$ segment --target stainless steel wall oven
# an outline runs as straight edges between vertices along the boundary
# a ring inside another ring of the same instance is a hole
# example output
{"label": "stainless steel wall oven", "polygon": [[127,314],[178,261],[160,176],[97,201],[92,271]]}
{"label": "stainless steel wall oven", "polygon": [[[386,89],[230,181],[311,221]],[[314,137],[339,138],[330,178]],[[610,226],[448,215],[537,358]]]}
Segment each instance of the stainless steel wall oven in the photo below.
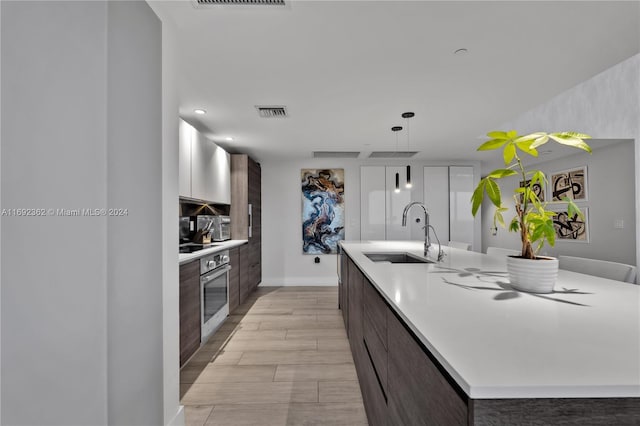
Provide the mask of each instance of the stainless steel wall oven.
{"label": "stainless steel wall oven", "polygon": [[200,263],[201,279],[200,277],[201,313],[201,342],[204,343],[215,331],[222,324],[229,313],[228,302],[228,275],[231,268],[229,264],[229,250],[202,257]]}

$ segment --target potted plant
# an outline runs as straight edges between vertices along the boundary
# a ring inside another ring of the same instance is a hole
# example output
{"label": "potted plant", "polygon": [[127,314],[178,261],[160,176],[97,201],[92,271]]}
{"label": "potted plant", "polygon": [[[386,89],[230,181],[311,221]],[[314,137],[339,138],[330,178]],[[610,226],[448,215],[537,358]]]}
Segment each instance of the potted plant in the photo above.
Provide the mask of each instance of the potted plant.
{"label": "potted plant", "polygon": [[[501,131],[492,131],[486,135],[491,139],[478,146],[477,151],[484,151],[501,149],[505,167],[493,171],[481,179],[472,196],[472,212],[475,216],[486,195],[496,208],[494,216],[494,229],[499,224],[506,228],[503,213],[509,209],[502,204],[502,194],[497,181],[510,176],[518,176],[524,184],[514,190],[515,215],[508,226],[509,231],[520,233],[522,248],[520,256],[509,256],[506,261],[511,285],[516,289],[538,293],[549,293],[553,291],[557,275],[558,267],[558,259],[536,255],[546,242],[553,247],[555,243],[555,231],[552,219],[556,212],[547,209],[548,202],[542,202],[533,190],[536,185],[545,186],[546,176],[539,170],[526,170],[521,158],[522,154],[538,157],[537,148],[552,140],[558,143],[574,147],[591,153],[591,149],[584,139],[590,139],[589,135],[572,132],[563,132],[551,133],[537,132],[522,136],[512,130],[507,132]],[[563,196],[563,202],[567,203],[567,211],[570,216],[577,215],[584,219],[583,214],[571,199]]]}

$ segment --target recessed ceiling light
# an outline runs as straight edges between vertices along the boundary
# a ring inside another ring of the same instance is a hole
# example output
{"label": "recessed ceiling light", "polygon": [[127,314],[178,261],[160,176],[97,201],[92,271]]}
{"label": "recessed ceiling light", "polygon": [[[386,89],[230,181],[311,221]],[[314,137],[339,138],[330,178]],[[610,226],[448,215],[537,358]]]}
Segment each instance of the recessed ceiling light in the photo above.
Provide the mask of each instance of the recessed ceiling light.
{"label": "recessed ceiling light", "polygon": [[456,55],[463,55],[467,53],[469,51],[465,48],[460,48],[454,51],[455,56]]}
{"label": "recessed ceiling light", "polygon": [[195,109],[194,112],[195,114],[202,115],[206,114],[206,110],[202,109]]}
{"label": "recessed ceiling light", "polygon": [[234,139],[231,137],[227,137],[226,136],[225,141],[232,142]]}

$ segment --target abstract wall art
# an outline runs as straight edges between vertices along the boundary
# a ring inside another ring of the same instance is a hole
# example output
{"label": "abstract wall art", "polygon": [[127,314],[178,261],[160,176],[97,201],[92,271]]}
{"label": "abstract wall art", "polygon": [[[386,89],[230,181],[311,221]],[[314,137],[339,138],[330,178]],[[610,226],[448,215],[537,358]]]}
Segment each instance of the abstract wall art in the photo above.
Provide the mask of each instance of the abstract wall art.
{"label": "abstract wall art", "polygon": [[587,201],[587,173],[586,166],[584,166],[569,170],[551,173],[551,183],[552,201],[562,201],[565,196],[575,201]]}
{"label": "abstract wall art", "polygon": [[556,241],[589,242],[588,229],[588,208],[580,208],[584,216],[584,220],[577,215],[570,216],[566,211],[560,211],[553,217],[553,221],[556,234]]}
{"label": "abstract wall art", "polygon": [[301,169],[302,206],[302,226],[303,254],[336,254],[338,247],[338,242],[344,239],[344,169]]}

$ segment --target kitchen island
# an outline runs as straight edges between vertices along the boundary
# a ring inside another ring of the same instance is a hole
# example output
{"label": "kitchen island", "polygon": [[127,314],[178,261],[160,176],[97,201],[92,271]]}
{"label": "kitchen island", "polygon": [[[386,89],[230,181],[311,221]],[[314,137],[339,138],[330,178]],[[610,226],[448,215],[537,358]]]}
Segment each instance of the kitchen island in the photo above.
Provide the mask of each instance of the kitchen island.
{"label": "kitchen island", "polygon": [[[436,403],[452,406],[446,424],[640,424],[640,286],[560,270],[555,293],[539,295],[514,291],[509,287],[504,258],[443,247],[447,255],[442,262],[404,264],[372,261],[366,254],[384,252],[406,252],[422,258],[422,242],[376,242],[343,242],[340,300],[354,356],[370,361],[366,368],[358,367],[359,373],[373,372],[372,389],[365,389],[368,380],[361,380],[365,404],[376,401],[376,381],[380,390],[379,405],[384,401],[389,409],[384,413],[378,408],[368,412],[385,423],[407,422],[412,418],[402,418],[413,409],[420,410],[420,399],[414,408],[407,396],[420,391],[418,352],[407,349],[396,351],[399,346],[414,342],[431,365],[424,377],[440,376],[433,391],[445,399]],[[401,352],[418,356],[403,361]],[[405,332],[409,337],[404,341],[397,336]],[[422,406],[430,405],[426,394]],[[416,371],[403,373],[405,367]],[[451,394],[452,402],[446,399],[447,393]],[[426,392],[430,385],[422,383]]]}

